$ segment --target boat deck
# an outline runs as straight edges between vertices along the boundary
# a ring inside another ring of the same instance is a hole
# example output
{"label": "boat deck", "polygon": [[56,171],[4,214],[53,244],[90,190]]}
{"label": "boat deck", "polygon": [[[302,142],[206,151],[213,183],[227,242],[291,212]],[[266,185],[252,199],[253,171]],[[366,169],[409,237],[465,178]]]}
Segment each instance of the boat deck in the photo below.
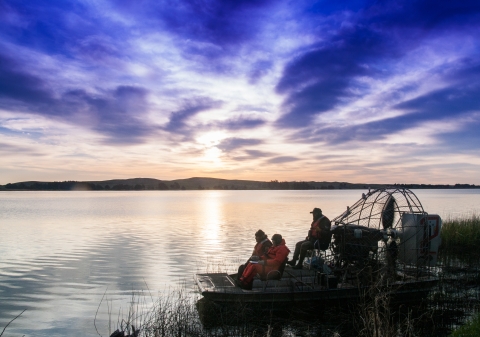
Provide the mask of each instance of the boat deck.
{"label": "boat deck", "polygon": [[[311,270],[297,270],[290,268],[286,268],[282,278],[278,280],[261,281],[260,279],[255,279],[251,290],[246,290],[237,286],[234,279],[235,275],[229,275],[225,273],[208,273],[196,275],[196,281],[201,293],[206,298],[218,302],[253,302],[257,303],[268,302],[296,302],[326,300],[356,300],[368,287],[361,288],[348,282],[338,283],[336,277],[323,275]],[[415,298],[426,295],[432,286],[436,283],[436,279],[426,276],[413,279],[412,278],[394,282],[381,287],[400,296],[405,300],[412,296]]]}
{"label": "boat deck", "polygon": [[219,291],[231,293],[256,293],[260,292],[265,293],[269,293],[288,292],[292,290],[292,287],[296,287],[300,291],[306,288],[310,290],[315,289],[317,290],[326,289],[326,287],[321,285],[315,271],[305,270],[298,270],[290,269],[285,271],[281,280],[274,280],[262,281],[256,277],[254,280],[252,290],[246,290],[237,286],[234,278],[237,275],[229,275],[226,273],[215,273],[197,274],[197,283],[202,293],[205,292],[217,292]]}

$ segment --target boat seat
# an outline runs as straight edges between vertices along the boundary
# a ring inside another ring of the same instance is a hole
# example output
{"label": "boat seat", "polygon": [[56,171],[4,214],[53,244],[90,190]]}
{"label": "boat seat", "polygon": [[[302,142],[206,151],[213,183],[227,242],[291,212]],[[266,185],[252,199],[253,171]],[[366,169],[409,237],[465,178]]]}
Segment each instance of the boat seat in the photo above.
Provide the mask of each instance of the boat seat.
{"label": "boat seat", "polygon": [[322,257],[322,251],[326,257],[326,249],[328,249],[328,246],[322,245],[321,246],[318,240],[316,240],[314,244],[314,249],[307,252],[307,255],[303,263],[303,268],[308,269],[323,270],[323,266],[325,261],[325,257]]}
{"label": "boat seat", "polygon": [[271,280],[263,281],[259,279],[254,279],[252,286],[253,289],[261,289],[264,291],[268,289],[268,290],[272,290],[272,291],[277,288],[281,288],[283,289],[289,287],[291,287],[291,280],[288,278],[282,278],[284,279],[276,280]]}
{"label": "boat seat", "polygon": [[282,264],[280,266],[278,270],[274,270],[269,272],[265,277],[264,277],[259,278],[263,281],[274,280],[279,280],[282,278],[288,258],[286,258]]}
{"label": "boat seat", "polygon": [[262,277],[259,273],[257,276],[260,276],[260,280],[263,284],[262,288],[263,288],[264,291],[267,287],[277,287],[279,282],[278,281],[282,278],[288,258],[286,258],[282,264],[280,266],[278,270],[274,270],[270,271],[267,275]]}

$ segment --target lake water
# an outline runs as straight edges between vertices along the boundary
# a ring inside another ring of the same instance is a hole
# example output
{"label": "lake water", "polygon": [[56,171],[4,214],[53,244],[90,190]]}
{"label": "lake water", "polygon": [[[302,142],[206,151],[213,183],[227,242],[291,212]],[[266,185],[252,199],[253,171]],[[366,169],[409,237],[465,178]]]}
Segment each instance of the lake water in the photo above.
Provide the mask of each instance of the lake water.
{"label": "lake water", "polygon": [[[254,244],[254,232],[261,228],[270,236],[276,233],[281,233],[292,251],[296,241],[304,238],[311,221],[310,210],[319,206],[331,220],[360,198],[362,190],[306,191],[204,191],[32,192],[0,192],[0,332],[6,324],[23,310],[28,309],[8,327],[4,336],[95,336],[94,318],[98,309],[96,324],[99,332],[108,337],[108,318],[116,322],[120,310],[127,310],[132,293],[139,291],[155,295],[178,285],[179,281],[186,280],[193,292],[193,274],[202,271],[234,271],[237,265],[247,259]],[[417,190],[417,194],[427,212],[439,214],[444,218],[462,216],[480,213],[480,190]]]}

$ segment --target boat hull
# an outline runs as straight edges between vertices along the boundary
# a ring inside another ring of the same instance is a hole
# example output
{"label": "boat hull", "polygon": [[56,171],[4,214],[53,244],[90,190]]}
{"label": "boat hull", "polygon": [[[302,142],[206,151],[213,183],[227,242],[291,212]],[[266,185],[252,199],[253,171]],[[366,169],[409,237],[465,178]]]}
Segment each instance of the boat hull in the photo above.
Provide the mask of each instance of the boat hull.
{"label": "boat hull", "polygon": [[315,272],[305,271],[292,271],[280,280],[274,281],[264,281],[256,280],[251,290],[242,289],[236,285],[233,276],[225,273],[209,273],[196,275],[196,282],[205,299],[219,303],[227,304],[228,303],[259,304],[272,303],[282,305],[290,305],[300,303],[328,303],[332,302],[341,303],[351,303],[375,294],[381,293],[389,296],[392,302],[414,302],[426,297],[431,289],[438,281],[434,278],[420,278],[412,280],[398,281],[382,285],[374,285],[367,287],[357,287],[344,283],[330,285],[321,282],[320,278]]}

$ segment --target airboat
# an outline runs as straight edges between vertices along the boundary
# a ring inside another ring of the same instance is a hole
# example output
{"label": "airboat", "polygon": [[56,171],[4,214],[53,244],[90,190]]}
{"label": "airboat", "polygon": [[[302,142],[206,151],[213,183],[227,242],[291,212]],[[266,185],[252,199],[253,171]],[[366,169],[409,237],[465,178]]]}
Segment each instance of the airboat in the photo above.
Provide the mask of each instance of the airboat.
{"label": "airboat", "polygon": [[317,249],[310,251],[304,262],[303,269],[294,269],[287,266],[276,275],[263,280],[259,278],[255,279],[251,290],[245,290],[236,285],[236,274],[220,273],[203,273],[195,275],[196,283],[204,299],[219,304],[237,303],[250,304],[272,304],[280,307],[306,303],[350,303],[372,292],[383,292],[390,295],[394,301],[401,302],[416,301],[426,297],[433,286],[437,283],[436,264],[440,241],[441,218],[437,215],[425,212],[417,196],[409,189],[396,189],[378,189],[363,193],[360,199],[331,221],[331,240],[328,248],[324,251]]}

